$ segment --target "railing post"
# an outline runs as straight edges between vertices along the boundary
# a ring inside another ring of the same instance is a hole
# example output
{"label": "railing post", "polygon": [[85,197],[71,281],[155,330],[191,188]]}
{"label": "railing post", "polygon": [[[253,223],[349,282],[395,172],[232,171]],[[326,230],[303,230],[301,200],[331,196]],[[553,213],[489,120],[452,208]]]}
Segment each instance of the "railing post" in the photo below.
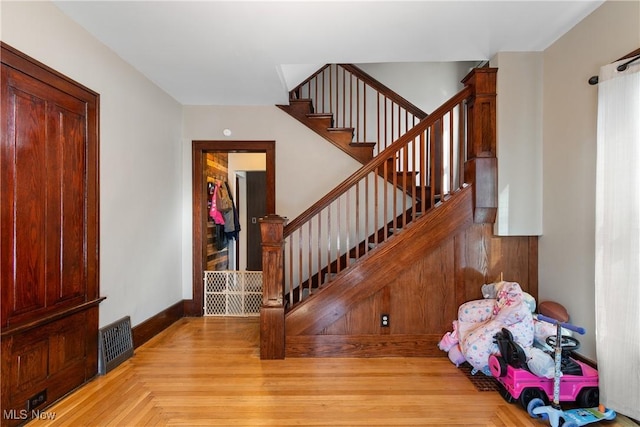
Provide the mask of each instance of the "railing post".
{"label": "railing post", "polygon": [[474,223],[494,223],[496,218],[498,204],[497,189],[496,122],[496,86],[497,68],[484,68],[473,69],[461,82],[472,89],[472,94],[468,100],[467,157],[465,164],[465,182],[472,183],[474,191]]}
{"label": "railing post", "polygon": [[260,224],[262,244],[263,285],[262,296],[262,303],[260,311],[260,359],[283,359],[285,355],[284,296],[283,280],[284,276],[284,227],[288,219],[272,214],[260,219]]}

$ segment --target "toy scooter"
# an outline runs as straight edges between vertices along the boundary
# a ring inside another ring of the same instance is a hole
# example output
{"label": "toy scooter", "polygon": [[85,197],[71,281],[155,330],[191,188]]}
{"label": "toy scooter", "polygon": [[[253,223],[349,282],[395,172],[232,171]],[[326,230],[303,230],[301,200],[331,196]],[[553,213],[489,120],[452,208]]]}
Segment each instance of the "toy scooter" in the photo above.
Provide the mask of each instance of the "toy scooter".
{"label": "toy scooter", "polygon": [[563,338],[567,338],[561,335],[561,328],[565,328],[581,334],[585,333],[584,328],[575,326],[568,323],[563,323],[556,320],[539,314],[537,319],[556,325],[556,333],[554,349],[555,370],[554,371],[554,393],[552,405],[546,405],[542,399],[535,398],[530,401],[527,407],[527,411],[531,417],[536,418],[548,419],[552,427],[577,427],[605,420],[612,420],[616,417],[616,413],[612,409],[607,409],[602,405],[591,408],[581,408],[566,410],[562,410],[559,403],[562,347]]}

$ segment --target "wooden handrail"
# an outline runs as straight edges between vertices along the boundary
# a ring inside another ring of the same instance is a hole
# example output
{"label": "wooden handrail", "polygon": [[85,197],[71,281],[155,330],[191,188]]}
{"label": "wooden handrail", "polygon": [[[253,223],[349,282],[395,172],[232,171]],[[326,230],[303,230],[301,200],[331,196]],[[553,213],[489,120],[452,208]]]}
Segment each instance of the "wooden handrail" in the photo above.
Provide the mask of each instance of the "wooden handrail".
{"label": "wooden handrail", "polygon": [[330,115],[333,123],[331,127],[341,130],[352,131],[350,143],[374,147],[373,153],[379,153],[409,129],[427,116],[425,112],[359,68],[351,64],[326,64],[290,91],[290,101],[299,100],[310,100],[310,112],[325,116]]}
{"label": "wooden handrail", "polygon": [[265,336],[263,350],[272,358],[284,357],[284,329],[280,329],[285,312],[324,286],[352,264],[398,233],[410,232],[413,223],[429,210],[456,200],[454,194],[462,194],[465,187],[472,185],[473,220],[480,223],[494,222],[497,208],[497,176],[495,110],[496,68],[473,69],[463,80],[464,88],[431,114],[413,126],[366,164],[288,224],[281,219],[271,221],[269,237],[280,236],[264,247],[263,279],[271,282],[263,284],[263,304],[261,314],[261,330]]}
{"label": "wooden handrail", "polygon": [[324,71],[332,65],[330,64],[326,64],[315,72],[302,82],[299,84],[289,92],[290,96],[290,99],[297,99],[297,95],[301,88],[307,84],[312,80],[319,75]]}
{"label": "wooden handrail", "polygon": [[451,194],[464,186],[462,170],[465,151],[473,132],[466,132],[465,126],[455,127],[455,123],[468,123],[470,100],[474,99],[472,89],[466,88],[459,93],[374,158],[283,229],[283,236],[286,248],[284,274],[284,291],[290,308],[310,295],[371,250],[405,228],[428,209],[447,201]]}
{"label": "wooden handrail", "polygon": [[[391,100],[402,106],[404,108],[409,112],[421,120],[425,118],[428,114],[398,94],[358,67],[352,64],[337,64],[361,79],[367,82],[367,84]],[[295,95],[300,89],[304,85],[327,69],[332,64],[326,64],[290,91],[291,99],[296,99]]]}
{"label": "wooden handrail", "polygon": [[334,201],[367,175],[380,166],[389,159],[390,155],[397,151],[397,149],[416,137],[427,128],[432,125],[446,112],[466,99],[471,95],[471,91],[470,87],[465,87],[459,92],[438,108],[374,158],[368,163],[355,172],[302,213],[290,222],[285,228],[284,233],[285,237],[289,235],[298,228],[323,209],[330,203]]}
{"label": "wooden handrail", "polygon": [[401,96],[355,65],[351,64],[338,64],[342,67],[361,79],[367,82],[367,84],[388,98],[401,106],[420,120],[424,119],[428,114]]}

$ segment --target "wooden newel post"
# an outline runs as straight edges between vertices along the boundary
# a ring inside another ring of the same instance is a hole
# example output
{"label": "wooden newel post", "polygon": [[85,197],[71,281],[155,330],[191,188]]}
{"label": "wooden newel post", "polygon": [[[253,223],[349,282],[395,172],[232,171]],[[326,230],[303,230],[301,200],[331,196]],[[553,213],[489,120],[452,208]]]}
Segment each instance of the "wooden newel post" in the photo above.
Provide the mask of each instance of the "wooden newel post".
{"label": "wooden newel post", "polygon": [[496,123],[496,92],[497,68],[475,68],[461,82],[472,88],[472,94],[468,101],[467,158],[465,165],[465,182],[473,183],[474,195],[474,223],[495,223],[498,204],[497,190]]}
{"label": "wooden newel post", "polygon": [[272,214],[260,219],[260,224],[263,253],[262,257],[263,273],[262,305],[260,311],[260,359],[283,359],[285,355],[284,296],[283,280],[284,276],[284,227],[288,219]]}

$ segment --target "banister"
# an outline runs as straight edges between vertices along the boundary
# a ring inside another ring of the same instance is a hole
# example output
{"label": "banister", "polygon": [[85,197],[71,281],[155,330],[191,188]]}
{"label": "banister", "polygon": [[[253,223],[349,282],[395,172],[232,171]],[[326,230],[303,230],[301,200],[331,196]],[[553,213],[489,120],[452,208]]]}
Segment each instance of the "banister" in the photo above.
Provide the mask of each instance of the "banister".
{"label": "banister", "polygon": [[284,359],[284,346],[285,342],[284,327],[283,279],[282,272],[284,239],[282,233],[283,227],[287,219],[274,214],[259,219],[262,244],[263,283],[262,300],[260,311],[261,323],[260,346],[261,359]]}
{"label": "banister", "polygon": [[310,81],[320,74],[325,70],[331,66],[331,64],[326,64],[320,68],[306,79],[291,90],[289,91],[290,95],[297,92],[298,91],[305,85]]}
{"label": "banister", "polygon": [[472,93],[470,87],[467,86],[430,114],[417,125],[412,128],[396,141],[390,145],[370,161],[333,189],[302,213],[285,226],[284,233],[285,237],[289,235],[296,230],[330,203],[334,201],[350,188],[390,158],[390,155],[396,152],[400,146],[401,147],[409,141],[415,138],[427,128],[432,125],[445,113],[469,97]]}
{"label": "banister", "polygon": [[[354,75],[364,81],[374,89],[384,95],[390,100],[395,102],[409,112],[421,120],[428,116],[428,114],[416,106],[358,67],[352,64],[336,64],[349,71]],[[330,67],[331,64],[326,64],[290,91],[290,94],[295,93],[302,87],[325,70]]]}
{"label": "banister", "polygon": [[[303,123],[310,127],[339,148],[364,163],[388,146],[405,132],[427,116],[425,112],[356,66],[349,64],[326,64],[315,72],[289,92],[290,105],[281,107]],[[331,125],[326,127],[316,118],[331,116]],[[310,102],[305,111],[305,104],[300,104],[295,108],[289,108],[296,99]]]}
{"label": "banister", "polygon": [[467,186],[471,183],[474,222],[489,223],[494,221],[497,209],[497,174],[495,112],[495,98],[496,68],[472,70],[463,80],[464,88],[425,118],[409,127],[394,141],[380,150],[376,156],[288,224],[285,218],[274,216],[261,220],[263,243],[263,303],[261,309],[261,358],[283,358],[285,354],[284,316],[287,309],[297,312],[294,307],[331,282],[340,274],[380,244],[391,240],[396,232],[408,235],[419,226],[420,216],[435,207],[432,212],[444,212],[437,207],[450,206]]}
{"label": "banister", "polygon": [[392,90],[358,67],[352,64],[337,64],[339,65],[366,82],[370,86],[396,103],[421,120],[428,116],[428,114]]}

